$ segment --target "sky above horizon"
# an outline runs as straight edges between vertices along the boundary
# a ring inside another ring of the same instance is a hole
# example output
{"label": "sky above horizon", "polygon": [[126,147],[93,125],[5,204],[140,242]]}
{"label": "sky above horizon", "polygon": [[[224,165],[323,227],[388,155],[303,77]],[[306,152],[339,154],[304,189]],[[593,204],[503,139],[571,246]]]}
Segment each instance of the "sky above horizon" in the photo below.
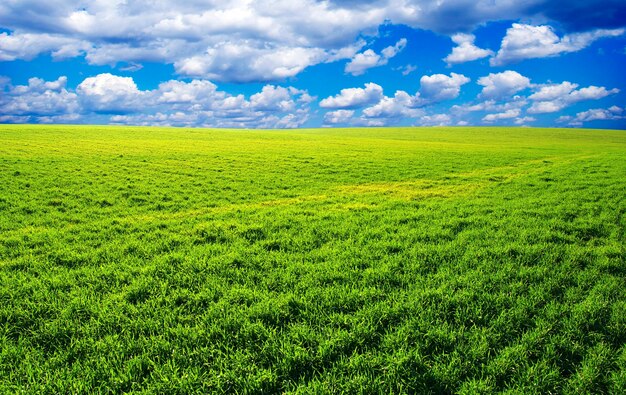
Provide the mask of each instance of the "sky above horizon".
{"label": "sky above horizon", "polygon": [[244,0],[146,0],[128,1],[4,0],[0,6],[0,123],[112,124],[256,128],[374,126],[503,125],[626,129],[626,3],[622,0],[574,0],[569,2],[537,0],[334,0],[330,1]]}

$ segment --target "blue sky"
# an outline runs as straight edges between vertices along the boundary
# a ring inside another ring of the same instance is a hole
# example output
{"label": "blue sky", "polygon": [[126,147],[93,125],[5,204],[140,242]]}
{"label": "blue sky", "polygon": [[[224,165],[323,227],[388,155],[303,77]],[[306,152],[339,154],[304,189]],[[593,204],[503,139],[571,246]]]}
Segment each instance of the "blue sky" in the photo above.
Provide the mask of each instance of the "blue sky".
{"label": "blue sky", "polygon": [[412,0],[349,0],[315,1],[258,0],[128,1],[5,0],[0,6],[0,123],[79,123],[264,128],[408,125],[513,125],[606,128],[626,129],[626,5],[623,1],[461,0],[428,1]]}

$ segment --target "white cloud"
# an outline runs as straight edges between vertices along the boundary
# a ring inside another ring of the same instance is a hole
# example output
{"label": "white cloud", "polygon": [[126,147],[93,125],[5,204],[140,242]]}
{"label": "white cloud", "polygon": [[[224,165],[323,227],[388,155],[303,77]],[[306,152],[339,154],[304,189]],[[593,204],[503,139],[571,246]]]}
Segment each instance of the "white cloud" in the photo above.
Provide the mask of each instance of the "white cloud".
{"label": "white cloud", "polygon": [[452,40],[457,46],[453,48],[452,53],[445,58],[443,60],[450,65],[467,62],[487,57],[493,55],[493,51],[485,49],[482,49],[474,45],[475,36],[471,34],[458,33],[451,37]]}
{"label": "white cloud", "polygon": [[140,93],[134,81],[131,77],[122,77],[110,74],[111,73],[104,73],[96,76],[86,78],[82,83],[78,85],[77,90],[82,94],[88,96],[93,96],[104,97],[111,96],[115,97],[124,96],[134,96],[140,94]]}
{"label": "white cloud", "polygon": [[89,77],[79,84],[76,91],[84,108],[99,113],[127,113],[135,111],[142,104],[141,100],[143,93],[139,91],[133,79],[129,77],[121,77],[108,73],[104,73],[93,77]]}
{"label": "white cloud", "polygon": [[[143,62],[159,62],[170,63],[181,55],[178,54],[182,49],[179,42],[171,40],[166,40],[163,42],[142,44],[135,46],[130,46],[126,43],[98,43],[98,45],[87,50],[85,57],[89,64],[96,65],[108,65],[112,67],[120,63],[131,63],[139,66]],[[202,53],[201,48],[196,48],[196,53]]]}
{"label": "white cloud", "polygon": [[541,26],[537,26],[515,23],[507,31],[506,36],[502,39],[501,47],[497,54],[490,61],[491,65],[495,66],[499,66],[514,62],[532,58],[541,58],[555,56],[563,53],[574,52],[581,50],[600,38],[620,36],[624,33],[625,29],[614,29],[610,30],[602,29],[589,32],[569,34],[559,38],[550,26],[545,25]]}
{"label": "white cloud", "polygon": [[202,112],[198,112],[188,113],[180,111],[176,112],[166,113],[159,112],[152,114],[113,115],[110,119],[111,124],[133,125],[146,126],[174,126],[189,127],[198,125],[210,119],[210,113]]}
{"label": "white cloud", "polygon": [[509,119],[518,117],[520,114],[521,110],[519,109],[510,109],[500,113],[490,114],[488,114],[482,118],[483,121],[488,122],[493,122],[493,121]]}
{"label": "white cloud", "polygon": [[533,114],[550,113],[557,112],[561,110],[566,106],[564,102],[550,101],[543,101],[541,102],[537,102],[533,103],[531,107],[528,109],[528,113]]}
{"label": "white cloud", "polygon": [[217,81],[223,81],[246,82],[279,80],[295,76],[307,67],[321,62],[327,59],[330,55],[323,50],[318,48],[292,47],[270,48],[257,48],[246,43],[242,44],[223,43],[207,50],[206,54],[188,57],[175,62],[174,66],[178,74],[187,76],[208,78]]}
{"label": "white cloud", "polygon": [[177,73],[183,76],[207,78],[216,81],[232,81],[237,82],[283,80],[296,75],[311,65],[353,57],[364,44],[359,36],[376,35],[376,28],[389,17],[385,4],[374,9],[337,8],[326,2],[307,0],[297,3],[286,1],[238,1],[184,2],[165,0],[157,2],[138,0],[131,2],[106,2],[96,1],[82,4],[80,9],[72,1],[54,1],[54,7],[48,7],[35,1],[11,2],[0,7],[0,24],[13,30],[19,38],[0,37],[0,59],[32,58],[40,53],[52,52],[56,56],[79,56],[84,53],[89,64],[114,66],[119,63],[163,62],[173,64]]}
{"label": "white cloud", "polygon": [[557,123],[564,123],[569,121],[573,118],[570,116],[565,115],[563,116],[559,116],[556,120]]}
{"label": "white cloud", "polygon": [[375,28],[387,18],[384,6],[373,10],[355,9],[336,9],[325,2],[306,0],[296,3],[285,1],[240,1],[184,2],[164,0],[157,3],[140,0],[125,3],[96,1],[82,4],[79,10],[74,3],[61,1],[50,7],[31,1],[5,3],[0,9],[0,24],[14,30],[13,35],[1,34],[0,39],[0,60],[29,59],[41,53],[51,52],[54,56],[79,56],[85,53],[88,63],[99,65],[115,65],[122,62],[138,64],[148,61],[174,64],[177,73],[184,76],[209,78],[215,81],[232,81],[239,82],[281,80],[294,76],[311,65],[353,57],[363,44],[357,37],[368,34],[375,35]]}
{"label": "white cloud", "polygon": [[529,114],[551,113],[559,111],[577,102],[588,100],[597,100],[613,94],[619,93],[619,89],[615,89],[608,90],[604,87],[589,86],[585,88],[577,89],[577,84],[566,81],[560,84],[551,84],[539,86],[539,90],[528,97],[535,102],[528,110]]}
{"label": "white cloud", "polygon": [[257,128],[287,128],[300,127],[309,119],[310,105],[314,99],[306,91],[290,87],[267,85],[247,99],[244,95],[231,95],[218,89],[216,85],[207,80],[177,81],[166,81],[153,90],[139,90],[132,77],[122,77],[106,73],[84,79],[74,91],[66,89],[67,78],[62,77],[55,81],[46,81],[32,77],[26,86],[13,86],[3,78],[0,94],[0,117],[5,122],[37,122],[41,123],[80,122],[92,118],[96,112],[99,122],[106,122],[142,125],[190,126]]}
{"label": "white cloud", "polygon": [[285,115],[275,121],[271,118],[267,119],[270,124],[270,128],[291,129],[300,128],[308,119],[308,112],[302,112],[298,113],[293,113]]}
{"label": "white cloud", "polygon": [[345,124],[349,123],[354,115],[354,110],[336,110],[327,112],[324,116],[324,124]]}
{"label": "white cloud", "polygon": [[296,2],[286,0],[232,1],[217,0],[205,1],[187,1],[161,0],[157,2],[148,0],[118,1],[91,1],[78,4],[70,0],[43,1],[39,0],[9,1],[0,8],[0,23],[11,29],[23,29],[32,25],[47,31],[61,31],[97,39],[111,36],[130,38],[141,35],[150,40],[155,38],[182,37],[190,41],[213,37],[232,36],[237,39],[244,39],[256,36],[266,42],[301,42],[307,45],[322,47],[351,41],[361,33],[374,30],[385,21],[444,33],[467,31],[480,24],[490,20],[500,20],[504,14],[512,20],[528,15],[530,6],[529,2],[514,2],[509,0],[481,1],[453,0],[435,2],[420,0],[376,0],[372,1],[332,0],[326,1],[304,0]]}
{"label": "white cloud", "polygon": [[398,41],[395,45],[384,48],[381,52],[384,58],[389,59],[394,57],[405,48],[407,43],[407,38],[403,38]]}
{"label": "white cloud", "polygon": [[361,53],[356,54],[345,66],[345,72],[356,76],[364,74],[366,70],[370,68],[382,66],[387,64],[389,59],[393,58],[395,56],[405,48],[407,41],[405,38],[401,38],[394,46],[387,47],[381,51],[381,55],[375,53],[373,50],[369,49]]}
{"label": "white cloud", "polygon": [[[263,101],[268,96],[272,96],[272,92],[282,87],[269,86],[255,95],[255,102],[246,99],[243,95],[229,96],[223,92],[217,91],[214,96],[206,97],[199,102],[189,103],[185,105],[178,103],[157,104],[139,113],[112,116],[111,122],[126,124],[172,126],[193,126],[239,128],[293,128],[300,127],[309,119],[309,112],[308,103],[301,102],[296,96],[305,94],[288,88],[283,88],[291,95],[289,99],[273,101]],[[145,93],[154,97],[153,103],[158,103],[161,92],[156,90]],[[291,102],[287,109],[280,103],[285,101]]]}
{"label": "white cloud", "polygon": [[128,65],[120,67],[120,71],[134,72],[143,69],[143,65],[137,63],[131,62]]}
{"label": "white cloud", "polygon": [[619,93],[619,89],[615,88],[608,90],[604,87],[589,86],[589,87],[584,88],[571,92],[569,96],[571,101],[576,102],[586,100],[595,100],[603,98],[609,95]]}
{"label": "white cloud", "polygon": [[157,100],[160,103],[169,103],[173,104],[178,103],[198,103],[213,99],[216,95],[222,97],[225,95],[223,93],[219,94],[217,92],[217,86],[211,82],[206,80],[193,80],[188,83],[181,81],[171,80],[166,82],[161,83],[158,88],[160,94]]}
{"label": "white cloud", "polygon": [[401,74],[404,76],[406,76],[417,70],[417,68],[415,65],[409,64],[398,69],[401,70]]}
{"label": "white cloud", "polygon": [[349,63],[346,64],[345,68],[345,72],[356,76],[364,74],[365,70],[385,64],[384,60],[381,56],[376,54],[373,50],[369,49],[361,53],[359,53],[354,56]]}
{"label": "white cloud", "polygon": [[485,99],[500,99],[511,96],[520,91],[531,86],[530,80],[526,77],[514,71],[509,70],[499,73],[491,73],[487,76],[481,77],[477,82],[478,84],[484,86],[479,96]]}
{"label": "white cloud", "polygon": [[452,106],[450,111],[453,113],[464,114],[474,112],[480,112],[485,111],[494,113],[495,112],[504,112],[511,109],[520,109],[529,104],[525,97],[519,96],[513,96],[509,101],[501,102],[497,102],[493,99],[487,100],[474,104],[468,103],[460,105],[456,105]]}
{"label": "white cloud", "polygon": [[257,110],[272,111],[282,111],[287,112],[293,110],[295,106],[295,102],[293,101],[292,94],[289,89],[283,87],[271,85],[267,85],[262,88],[262,91],[251,96],[250,101],[252,108]]}
{"label": "white cloud", "polygon": [[396,118],[411,118],[416,117],[422,114],[422,111],[416,108],[416,102],[414,97],[403,91],[397,91],[393,97],[384,96],[379,102],[374,105],[363,110],[363,115],[367,118],[383,118],[387,119]]}
{"label": "white cloud", "polygon": [[329,97],[322,100],[319,104],[321,108],[341,108],[345,109],[362,107],[377,102],[383,98],[383,90],[381,86],[374,83],[366,83],[364,88],[350,88],[342,89],[339,94],[333,97]]}
{"label": "white cloud", "polygon": [[617,120],[626,118],[623,114],[624,114],[624,109],[617,106],[613,106],[607,109],[592,109],[585,111],[577,113],[574,118],[568,117],[563,120],[569,120],[571,125],[579,125],[585,122],[595,121],[600,120]]}
{"label": "white cloud", "polygon": [[470,79],[461,74],[451,73],[449,77],[443,74],[436,74],[429,76],[421,76],[420,83],[419,98],[423,105],[446,100],[454,99],[459,96],[461,86],[470,82]]}
{"label": "white cloud", "polygon": [[417,125],[424,126],[442,126],[451,125],[452,121],[451,117],[447,114],[436,114],[432,115],[424,115],[418,119]]}
{"label": "white cloud", "polygon": [[[357,2],[352,0],[302,0],[297,2],[285,0],[244,0],[176,1],[172,0],[92,1],[79,3],[69,0],[42,1],[38,0],[9,1],[0,5],[0,25],[12,33],[0,33],[0,60],[30,59],[42,53],[50,53],[55,57],[85,56],[89,63],[98,65],[123,63],[161,62],[174,65],[180,75],[214,80],[236,82],[282,80],[296,75],[309,66],[325,62],[354,58],[353,71],[358,72],[359,59],[354,56],[362,46],[360,37],[377,37],[379,25],[389,23],[423,29],[431,29],[439,33],[469,32],[482,23],[493,20],[501,20],[504,14],[511,20],[541,15],[545,1],[520,1],[502,0],[486,1],[450,0],[437,2],[421,0],[378,0]],[[557,42],[569,48],[578,47],[601,36],[612,35],[618,31],[600,30],[594,32],[567,36]],[[486,53],[466,40],[449,59],[453,63],[458,60],[481,57]],[[380,54],[365,52],[361,54],[369,63],[377,56],[376,64],[392,57],[397,50],[396,46],[384,49]],[[607,20],[614,24],[619,14],[591,18],[597,23]],[[512,45],[496,58],[497,62],[510,59],[505,53],[519,48]],[[550,9],[550,15],[559,15],[556,11]]]}
{"label": "white cloud", "polygon": [[568,95],[576,88],[579,85],[566,81],[560,84],[551,84],[539,86],[540,89],[531,95],[530,94],[529,99],[537,101],[550,101],[555,100]]}
{"label": "white cloud", "polygon": [[513,122],[517,125],[524,125],[531,122],[535,122],[537,120],[533,117],[526,116],[524,117],[516,118]]}
{"label": "white cloud", "polygon": [[4,115],[0,115],[0,122],[3,123],[14,123],[18,124],[23,123],[27,123],[31,121],[31,117],[29,116],[24,116]]}
{"label": "white cloud", "polygon": [[44,117],[50,118],[63,116],[71,118],[79,109],[79,107],[76,94],[66,89],[67,78],[63,76],[54,81],[47,81],[37,78],[30,78],[27,85],[12,86],[9,82],[5,82],[0,91],[0,115],[8,122],[31,122],[38,121]]}
{"label": "white cloud", "polygon": [[384,96],[382,87],[373,83],[366,84],[364,88],[354,88],[342,89],[339,95],[326,98],[319,103],[321,108],[337,108],[350,109],[370,106],[362,110],[361,122],[366,125],[375,126],[380,126],[398,122],[403,119],[415,118],[424,115],[424,111],[419,108],[447,100],[453,99],[459,96],[461,86],[467,83],[471,80],[462,74],[451,73],[450,76],[439,74],[421,76],[420,89],[414,96],[400,90],[395,93],[393,97]]}
{"label": "white cloud", "polygon": [[18,59],[30,60],[42,53],[50,52],[53,58],[57,59],[80,56],[86,52],[91,46],[88,42],[60,35],[31,33],[15,34],[0,33],[0,61],[10,61]]}
{"label": "white cloud", "polygon": [[516,95],[499,101],[492,99],[483,100],[477,103],[465,103],[461,105],[455,105],[450,108],[450,113],[456,117],[462,117],[466,119],[473,113],[484,113],[476,115],[484,122],[491,123],[502,121],[513,120],[514,124],[523,125],[537,120],[533,117],[521,116],[523,110],[528,104],[528,99],[523,96]]}

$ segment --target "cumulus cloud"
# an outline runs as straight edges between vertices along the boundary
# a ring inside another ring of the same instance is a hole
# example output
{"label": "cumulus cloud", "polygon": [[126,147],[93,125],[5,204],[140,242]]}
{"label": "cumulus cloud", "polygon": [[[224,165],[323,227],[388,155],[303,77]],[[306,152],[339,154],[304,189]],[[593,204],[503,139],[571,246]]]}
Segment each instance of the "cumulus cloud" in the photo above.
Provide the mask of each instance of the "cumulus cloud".
{"label": "cumulus cloud", "polygon": [[573,83],[566,81],[560,84],[551,84],[539,86],[540,89],[531,95],[530,94],[529,99],[540,101],[550,101],[559,99],[564,96],[568,96],[574,89],[578,87],[578,84]]}
{"label": "cumulus cloud", "polygon": [[619,93],[619,89],[615,88],[608,90],[604,87],[588,86],[590,87],[583,88],[573,91],[569,95],[569,97],[572,102],[576,102],[586,100],[596,100],[607,96],[613,94]]}
{"label": "cumulus cloud", "polygon": [[84,108],[97,113],[125,113],[132,112],[141,105],[141,99],[144,94],[140,92],[132,78],[113,75],[109,73],[104,73],[93,77],[89,77],[79,84],[76,90]]}
{"label": "cumulus cloud", "polygon": [[[382,126],[397,123],[401,120],[413,118],[424,115],[423,107],[435,104],[442,101],[453,99],[459,97],[461,86],[467,83],[471,80],[460,74],[452,73],[448,76],[442,74],[426,75],[421,77],[419,90],[414,96],[402,90],[396,91],[393,97],[384,95],[382,87],[373,83],[365,84],[365,88],[352,88],[342,89],[338,95],[323,99],[320,103],[321,108],[355,109],[365,107],[360,118],[361,124],[372,126]],[[347,113],[333,113],[328,116],[329,123],[339,115],[343,115]]]}
{"label": "cumulus cloud", "polygon": [[[358,2],[350,0],[304,0],[296,2],[284,0],[234,1],[219,0],[182,2],[173,0],[120,2],[92,1],[79,4],[69,0],[4,1],[0,7],[0,25],[10,33],[0,33],[0,60],[31,59],[39,54],[50,53],[54,57],[85,56],[89,64],[112,65],[123,63],[139,65],[148,61],[172,64],[181,76],[234,82],[284,80],[315,64],[351,58],[347,72],[362,72],[372,65],[380,65],[397,53],[402,45],[387,48],[380,53],[366,51],[357,55],[362,45],[359,37],[376,36],[380,25],[387,22],[447,34],[472,31],[475,27],[488,21],[501,20],[504,14],[509,19],[548,18],[586,30],[608,26],[623,26],[625,6],[616,0],[603,0],[596,2],[579,0],[567,7],[557,6],[547,0],[519,1],[501,0],[487,1],[453,0],[436,2],[421,0],[382,0]],[[616,34],[615,30],[598,30],[591,33],[566,36],[553,42],[559,47],[577,47],[602,36]],[[484,56],[485,52],[471,43],[467,35],[449,58],[450,63]],[[512,38],[493,62],[512,61],[519,49]]]}
{"label": "cumulus cloud", "polygon": [[66,89],[66,76],[54,81],[46,81],[36,78],[30,79],[28,85],[14,86],[4,80],[0,97],[0,116],[3,122],[79,122],[93,114],[100,114],[100,119],[114,123],[142,125],[195,126],[262,128],[290,128],[302,126],[309,118],[310,104],[315,98],[310,96],[307,91],[289,87],[267,85],[247,99],[244,95],[231,95],[221,90],[213,83],[206,80],[178,81],[174,80],[163,82],[155,90],[140,90],[132,78],[105,73],[84,79],[74,91]]}
{"label": "cumulus cloud", "polygon": [[350,88],[342,89],[338,95],[321,100],[319,104],[321,108],[341,108],[345,109],[362,107],[366,105],[378,102],[383,96],[383,88],[379,85],[370,82],[365,84],[365,88]]}
{"label": "cumulus cloud", "polygon": [[369,49],[361,53],[356,54],[345,66],[345,72],[356,76],[364,74],[366,70],[370,68],[382,66],[387,64],[389,60],[395,56],[405,48],[407,41],[405,38],[401,38],[394,46],[389,46],[382,50],[380,55]]}
{"label": "cumulus cloud", "polygon": [[422,76],[420,90],[413,96],[403,91],[397,91],[393,97],[384,96],[378,103],[363,110],[363,117],[370,119],[374,118],[378,120],[378,124],[388,124],[393,120],[397,120],[403,118],[415,118],[423,115],[424,112],[420,108],[446,100],[454,99],[459,96],[461,86],[469,82],[470,79],[460,74],[452,73],[450,76],[436,74],[429,76]]}
{"label": "cumulus cloud", "polygon": [[403,91],[397,91],[393,97],[384,96],[379,102],[374,105],[363,110],[363,115],[367,118],[382,118],[386,119],[399,118],[412,118],[420,115],[422,111],[416,108],[416,98]]}
{"label": "cumulus cloud", "polygon": [[255,94],[250,97],[250,103],[252,108],[257,110],[272,111],[280,111],[287,112],[293,110],[295,107],[295,103],[293,99],[292,93],[297,93],[298,91],[293,88],[290,89],[278,86],[271,85],[267,85],[263,87],[261,92]]}
{"label": "cumulus cloud", "polygon": [[572,126],[582,126],[585,122],[596,121],[617,120],[626,119],[624,115],[625,109],[617,106],[612,106],[607,109],[597,108],[577,113],[575,117],[569,116],[562,116],[557,119],[557,122],[568,122]]}
{"label": "cumulus cloud", "polygon": [[520,109],[510,109],[500,113],[490,114],[485,115],[482,119],[483,121],[488,122],[495,122],[493,121],[508,119],[515,118],[519,116],[521,111]]}
{"label": "cumulus cloud", "polygon": [[524,117],[516,118],[513,122],[517,125],[524,125],[531,122],[535,122],[537,120],[533,117],[526,116]]}
{"label": "cumulus cloud", "polygon": [[[121,63],[127,63],[134,64],[137,68],[142,62],[171,63],[176,60],[181,49],[179,41],[165,40],[164,42],[152,43],[139,43],[135,46],[130,46],[126,43],[105,43],[99,43],[95,46],[88,49],[86,52],[85,58],[90,65],[107,65],[113,67]],[[196,48],[196,53],[203,53],[201,48]]]}
{"label": "cumulus cloud", "polygon": [[12,86],[9,82],[5,81],[0,92],[0,114],[6,122],[37,122],[46,120],[50,122],[55,119],[71,120],[79,109],[79,105],[76,94],[66,89],[67,78],[63,76],[54,81],[45,81],[39,78],[30,78],[27,85]]}
{"label": "cumulus cloud", "polygon": [[559,111],[575,103],[586,100],[597,100],[613,94],[619,93],[619,89],[616,88],[608,90],[604,87],[589,86],[585,88],[577,89],[577,84],[566,81],[560,84],[551,84],[540,86],[538,91],[528,97],[534,102],[527,112],[531,114],[550,113]]}
{"label": "cumulus cloud", "polygon": [[17,59],[30,60],[34,58],[41,53],[50,52],[53,58],[58,59],[74,57],[84,54],[90,46],[88,42],[60,35],[31,33],[17,34],[0,33],[0,61],[12,61]]}
{"label": "cumulus cloud", "polygon": [[[451,36],[456,45],[444,60],[451,65],[492,56],[492,64],[499,65],[534,57],[553,56],[582,49],[603,37],[614,37],[623,33],[625,4],[616,0],[576,0],[563,7],[546,0],[519,1],[501,0],[449,0],[436,2],[419,0],[305,0],[298,2],[279,0],[206,1],[176,2],[171,0],[95,1],[80,4],[67,0],[4,1],[0,7],[0,61],[29,60],[46,53],[57,59],[81,56],[91,65],[110,65],[131,71],[141,68],[144,61],[171,64],[181,81],[166,81],[154,90],[141,90],[133,81],[112,74],[89,77],[77,89],[35,88],[36,82],[20,89],[0,80],[2,119],[17,121],[37,117],[37,121],[80,120],[86,112],[105,120],[114,115],[117,122],[140,122],[165,124],[288,127],[306,122],[312,97],[306,92],[282,85],[309,67],[323,63],[345,60],[347,74],[365,73],[370,67],[385,65],[406,46],[406,38],[380,51],[364,50],[365,45],[384,33],[386,23],[430,30]],[[386,97],[381,87],[350,88],[323,100],[320,105],[331,110],[357,110],[351,117],[372,124],[385,124],[389,119],[416,118],[423,107],[458,98],[469,78],[458,73],[422,76],[420,90],[408,93],[401,91]],[[464,107],[469,115],[471,106],[483,106],[485,114],[470,114],[478,120],[487,115],[506,114],[518,107],[505,107],[503,102],[529,88],[537,88],[529,100],[533,113],[549,113],[578,101],[594,99],[617,93],[616,89],[597,87],[554,87],[565,92],[550,98],[548,90],[533,86],[527,78],[512,70],[482,77],[478,82],[483,88],[479,100]],[[485,22],[502,19],[502,14],[513,20],[533,20],[576,31],[557,32],[550,27],[516,23],[507,31],[497,55],[476,46],[472,30]],[[230,95],[216,86],[222,82],[270,82],[253,95]],[[415,65],[395,69],[405,75],[415,70]],[[338,118],[341,113],[329,111],[328,120]],[[54,113],[65,104],[67,113]]]}
{"label": "cumulus cloud", "polygon": [[148,126],[172,126],[172,125],[184,127],[184,126],[189,127],[209,122],[211,118],[211,113],[207,112],[196,112],[190,113],[180,111],[176,112],[166,113],[159,112],[152,114],[139,114],[115,115],[110,118],[110,123],[113,124],[129,125]]}
{"label": "cumulus cloud", "polygon": [[[4,33],[0,37],[0,60],[29,59],[41,53],[51,53],[55,56],[84,56],[91,65],[113,65],[124,62],[138,65],[147,61],[173,64],[179,75],[221,81],[241,82],[282,80],[296,75],[307,67],[319,63],[352,58],[364,44],[357,37],[376,33],[375,29],[389,17],[385,5],[372,9],[338,9],[325,2],[310,0],[296,3],[285,1],[268,2],[262,1],[214,1],[209,4],[198,2],[181,2],[166,0],[157,3],[140,0],[126,3],[110,2],[90,2],[77,6],[72,2],[60,0],[52,8],[37,1],[10,2],[0,7],[0,25],[13,30],[12,36]],[[381,55],[389,59],[393,47]]]}
{"label": "cumulus cloud", "polygon": [[420,117],[415,125],[424,126],[444,126],[452,124],[452,118],[447,114],[434,114],[432,115],[425,115]]}
{"label": "cumulus cloud", "polygon": [[498,102],[495,100],[491,99],[476,103],[467,103],[460,105],[456,105],[452,106],[450,112],[461,115],[475,112],[485,112],[498,113],[505,112],[512,109],[520,109],[526,106],[528,102],[526,98],[521,96],[513,96],[510,100],[502,102]]}
{"label": "cumulus cloud", "polygon": [[[471,80],[460,74],[452,73],[448,76],[442,74],[426,75],[421,77],[419,90],[414,96],[402,90],[396,91],[393,97],[384,95],[382,86],[372,83],[365,84],[365,88],[352,88],[342,89],[338,95],[329,97],[322,100],[319,105],[323,108],[338,109],[356,109],[365,107],[359,120],[361,124],[372,126],[379,126],[397,123],[402,119],[413,118],[424,115],[423,107],[459,97],[461,86],[467,83]],[[327,114],[327,123],[331,123],[340,116],[344,116],[348,113],[331,112]]]}
{"label": "cumulus cloud", "polygon": [[470,79],[461,74],[451,73],[449,77],[443,74],[436,74],[429,76],[426,75],[421,77],[420,81],[419,100],[420,104],[424,105],[451,99],[458,97],[460,93],[461,86],[470,82]]}
{"label": "cumulus cloud", "polygon": [[386,64],[386,60],[372,50],[370,48],[362,53],[356,54],[345,67],[344,71],[351,74],[355,76],[364,74],[365,70],[385,64]]}
{"label": "cumulus cloud", "polygon": [[509,70],[499,73],[491,73],[487,76],[482,77],[476,82],[483,87],[479,97],[486,99],[500,99],[512,96],[516,93],[531,86],[530,80],[526,77],[514,71]]}
{"label": "cumulus cloud", "polygon": [[624,34],[625,29],[600,29],[589,32],[569,34],[559,38],[551,27],[546,25],[537,26],[515,23],[507,31],[506,35],[503,39],[499,50],[495,57],[490,60],[490,64],[494,66],[499,66],[531,58],[541,58],[555,56],[564,53],[575,52],[585,48],[598,39],[605,37],[614,37]]}
{"label": "cumulus cloud", "polygon": [[324,116],[324,125],[348,124],[351,120],[354,115],[354,110],[336,110],[327,112]]}
{"label": "cumulus cloud", "polygon": [[174,63],[175,70],[181,75],[206,78],[218,81],[246,82],[279,80],[295,76],[307,67],[321,62],[327,59],[330,55],[323,50],[318,48],[291,47],[269,48],[257,48],[248,44],[240,44],[224,43],[208,49],[205,54],[184,58]]}
{"label": "cumulus cloud", "polygon": [[157,100],[160,103],[167,103],[171,104],[182,103],[202,103],[208,100],[212,100],[215,96],[224,97],[224,93],[217,93],[217,86],[210,81],[204,80],[193,80],[188,83],[181,81],[171,80],[160,84],[158,88],[160,94]]}
{"label": "cumulus cloud", "polygon": [[457,46],[453,48],[452,53],[445,58],[443,60],[450,65],[467,62],[487,57],[493,55],[493,51],[485,49],[482,49],[474,45],[475,36],[471,34],[458,33],[451,37],[452,40]]}
{"label": "cumulus cloud", "polygon": [[528,104],[528,99],[523,96],[516,95],[502,100],[489,99],[471,103],[466,103],[459,105],[455,105],[450,108],[450,114],[457,118],[463,119],[466,125],[468,119],[479,119],[484,123],[492,123],[513,120],[514,123],[520,125],[535,121],[535,119],[531,117],[522,116],[523,110]]}
{"label": "cumulus cloud", "polygon": [[484,22],[500,18],[504,14],[513,19],[529,14],[529,2],[513,2],[508,0],[482,1],[452,0],[443,2],[398,0],[354,1],[350,0],[334,0],[326,1],[304,0],[297,2],[283,0],[273,1],[230,1],[216,0],[208,2],[197,1],[185,2],[166,0],[159,1],[137,0],[130,2],[116,2],[94,1],[77,5],[75,1],[57,0],[53,2],[37,0],[7,1],[0,10],[0,23],[11,29],[36,28],[47,31],[60,31],[92,38],[132,38],[142,35],[148,39],[176,37],[191,41],[210,37],[223,37],[232,36],[236,39],[245,39],[256,35],[266,42],[286,41],[299,42],[318,47],[341,44],[354,39],[360,33],[373,30],[386,21],[445,33],[467,31]]}
{"label": "cumulus cloud", "polygon": [[382,50],[381,53],[384,58],[389,59],[393,57],[394,57],[405,48],[407,43],[407,39],[406,38],[402,38],[393,46],[389,46]]}

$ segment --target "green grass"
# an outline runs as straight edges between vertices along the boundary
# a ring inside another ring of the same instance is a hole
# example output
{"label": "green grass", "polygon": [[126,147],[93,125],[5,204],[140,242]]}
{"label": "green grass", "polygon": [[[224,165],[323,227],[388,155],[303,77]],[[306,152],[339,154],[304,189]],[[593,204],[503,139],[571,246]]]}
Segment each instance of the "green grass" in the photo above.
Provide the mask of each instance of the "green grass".
{"label": "green grass", "polygon": [[508,128],[416,128],[255,131],[79,126],[0,126],[0,393],[9,393],[449,393],[626,393],[626,131]]}

